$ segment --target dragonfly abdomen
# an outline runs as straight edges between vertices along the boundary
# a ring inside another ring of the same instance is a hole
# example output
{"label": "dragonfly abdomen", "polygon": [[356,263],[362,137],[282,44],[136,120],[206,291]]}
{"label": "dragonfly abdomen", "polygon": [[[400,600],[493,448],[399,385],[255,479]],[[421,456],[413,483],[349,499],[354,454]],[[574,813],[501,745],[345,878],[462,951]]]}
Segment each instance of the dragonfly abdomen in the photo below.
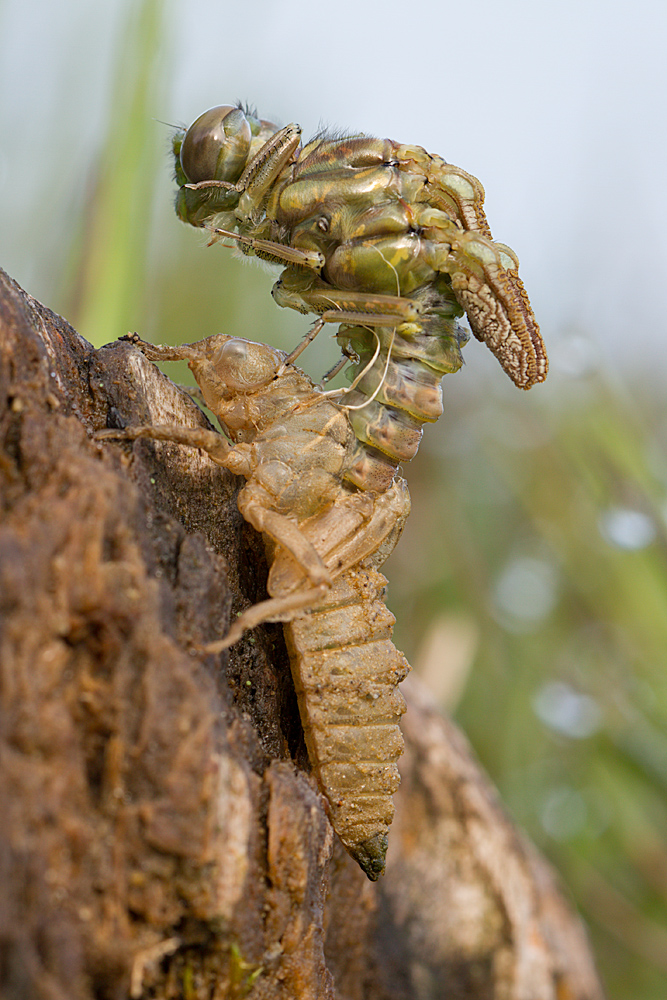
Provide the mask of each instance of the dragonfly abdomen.
{"label": "dragonfly abdomen", "polygon": [[[353,378],[361,376],[354,389],[343,396],[341,401],[347,410],[351,426],[359,443],[346,471],[346,479],[363,489],[376,490],[383,459],[387,484],[401,462],[410,461],[416,454],[421,440],[423,423],[435,422],[443,412],[441,380],[444,374],[457,371],[463,363],[461,349],[468,339],[468,332],[452,317],[434,312],[425,316],[422,322],[404,323],[395,328],[342,327],[338,338],[354,350],[359,359],[352,371]],[[447,299],[437,301],[446,313]]]}

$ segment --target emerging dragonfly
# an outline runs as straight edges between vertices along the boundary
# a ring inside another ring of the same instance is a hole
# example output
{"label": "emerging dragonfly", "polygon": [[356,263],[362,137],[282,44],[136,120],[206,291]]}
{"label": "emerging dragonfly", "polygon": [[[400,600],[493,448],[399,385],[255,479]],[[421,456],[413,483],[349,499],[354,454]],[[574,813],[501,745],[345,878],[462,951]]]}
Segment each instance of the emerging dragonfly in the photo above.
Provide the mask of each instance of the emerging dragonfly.
{"label": "emerging dragonfly", "polygon": [[[151,437],[204,448],[220,464],[247,477],[238,504],[245,518],[265,535],[272,565],[268,585],[270,600],[247,611],[225,639],[208,650],[227,648],[246,629],[277,614],[286,624],[286,636],[310,759],[329,803],[333,825],[350,853],[373,881],[383,872],[402,742],[397,724],[404,707],[397,686],[409,667],[391,641],[393,618],[381,601],[385,579],[377,572],[394,547],[409,511],[409,496],[396,467],[416,454],[424,422],[436,420],[442,411],[441,375],[458,369],[467,333],[457,320],[466,311],[474,333],[488,344],[515,383],[525,389],[546,377],[547,357],[511,250],[493,241],[482,209],[483,189],[475,178],[416,147],[363,136],[318,136],[301,149],[299,126],[276,127],[237,106],[212,109],[174,136],[178,217],[221,238],[234,238],[245,252],[285,267],[273,293],[279,304],[319,316],[310,333],[291,355],[224,335],[174,349],[136,343],[153,360],[187,359],[206,400],[234,443],[212,432],[167,426],[102,431],[100,437]],[[291,363],[327,322],[340,324],[338,339],[357,372],[341,406],[326,397]]]}
{"label": "emerging dragonfly", "polygon": [[380,491],[389,487],[398,464],[415,456],[425,421],[435,421],[442,412],[441,377],[461,366],[460,348],[468,336],[457,320],[465,311],[474,335],[487,344],[516,385],[525,389],[545,379],[549,362],[519,271],[515,252],[493,240],[483,209],[484,189],[475,177],[416,146],[362,135],[343,137],[319,135],[302,147],[300,126],[293,124],[280,128],[239,106],[222,105],[205,112],[186,130],[177,131],[173,140],[177,183],[176,212],[183,221],[211,230],[214,240],[233,238],[244,252],[285,267],[272,292],[278,304],[320,317],[302,343],[288,358],[292,362],[327,322],[342,324],[338,334],[344,357],[336,372],[351,358],[356,364],[352,393],[348,390],[344,401],[359,443],[357,462],[347,477],[362,488]]}

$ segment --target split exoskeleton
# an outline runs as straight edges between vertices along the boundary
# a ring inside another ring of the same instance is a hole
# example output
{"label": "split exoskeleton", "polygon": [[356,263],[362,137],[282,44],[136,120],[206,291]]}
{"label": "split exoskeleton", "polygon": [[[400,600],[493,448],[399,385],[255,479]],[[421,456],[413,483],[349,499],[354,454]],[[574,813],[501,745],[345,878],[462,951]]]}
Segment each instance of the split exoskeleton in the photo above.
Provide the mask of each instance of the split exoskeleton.
{"label": "split exoskeleton", "polygon": [[458,320],[465,310],[474,335],[488,345],[514,383],[525,390],[546,377],[548,362],[540,333],[518,272],[518,260],[511,249],[493,240],[483,209],[484,189],[475,177],[416,146],[362,135],[346,137],[320,135],[301,148],[299,125],[280,128],[240,108],[226,105],[207,111],[186,130],[177,131],[173,141],[178,186],[176,212],[183,221],[210,229],[214,239],[233,238],[244,252],[285,267],[272,292],[278,304],[320,317],[299,351],[328,323],[340,323],[338,338],[347,356],[356,359],[352,377],[363,376],[345,398],[358,440],[358,484],[385,489],[392,479],[385,457],[393,459],[393,467],[417,453],[424,421],[435,421],[442,411],[440,378],[459,367],[467,333]]}
{"label": "split exoskeleton", "polygon": [[332,824],[346,848],[373,881],[384,871],[388,830],[394,813],[392,795],[400,783],[396,762],[404,747],[398,723],[405,706],[397,686],[410,670],[406,660],[390,641],[395,620],[382,601],[386,580],[378,571],[396,544],[411,505],[406,483],[400,476],[380,495],[358,489],[346,476],[357,444],[345,411],[315,388],[305,374],[285,361],[285,355],[273,348],[220,334],[197,343],[175,347],[160,347],[132,340],[153,361],[187,360],[208,407],[216,414],[230,440],[215,431],[174,426],[144,426],[98,432],[98,438],[166,440],[204,449],[218,464],[247,479],[237,501],[242,515],[264,536],[271,565],[267,587],[271,599],[249,609],[236,620],[225,639],[206,648],[208,652],[220,651],[236,642],[245,630],[267,620],[283,621],[309,758],[329,804]]}

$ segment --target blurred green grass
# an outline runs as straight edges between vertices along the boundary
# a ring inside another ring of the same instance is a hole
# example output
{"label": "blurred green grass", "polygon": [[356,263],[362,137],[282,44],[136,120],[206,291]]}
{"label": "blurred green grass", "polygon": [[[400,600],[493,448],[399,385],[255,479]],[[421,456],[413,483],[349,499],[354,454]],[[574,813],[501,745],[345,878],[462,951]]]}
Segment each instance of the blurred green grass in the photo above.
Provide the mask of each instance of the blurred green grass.
{"label": "blurred green grass", "polygon": [[[427,428],[421,453],[406,471],[416,513],[388,567],[390,605],[397,615],[397,642],[432,681],[445,706],[454,711],[515,819],[553,860],[589,924],[599,964],[611,996],[623,1000],[663,1000],[667,993],[667,543],[665,528],[667,474],[665,400],[645,385],[621,386],[593,370],[569,379],[557,376],[527,396],[505,385],[500,370],[475,372],[473,366],[445,380],[446,413],[436,428]],[[105,144],[73,227],[66,267],[51,304],[98,346],[134,329],[156,343],[194,340],[222,330],[291,348],[308,322],[276,307],[269,294],[273,276],[241,263],[220,247],[204,250],[202,237],[178,223],[171,210],[169,130],[153,119],[165,103],[169,45],[164,4],[149,0],[131,9],[118,64]],[[317,375],[329,364],[316,347],[308,350],[309,371]],[[178,381],[188,377],[172,367],[169,373]],[[465,353],[483,350],[473,342]]]}
{"label": "blurred green grass", "polygon": [[[665,415],[663,398],[638,385],[631,404],[598,373],[514,399],[485,385],[446,412],[444,432],[435,440],[432,431],[407,474],[419,516],[408,521],[404,538],[388,569],[391,605],[398,617],[397,640],[418,663],[421,639],[436,622],[459,626],[462,614],[474,623],[478,641],[473,661],[450,666],[455,696],[461,670],[468,671],[463,698],[453,707],[445,677],[438,682],[514,817],[555,863],[589,923],[599,962],[611,996],[657,998],[667,995],[667,577]],[[424,671],[434,675],[434,664],[425,662]]]}

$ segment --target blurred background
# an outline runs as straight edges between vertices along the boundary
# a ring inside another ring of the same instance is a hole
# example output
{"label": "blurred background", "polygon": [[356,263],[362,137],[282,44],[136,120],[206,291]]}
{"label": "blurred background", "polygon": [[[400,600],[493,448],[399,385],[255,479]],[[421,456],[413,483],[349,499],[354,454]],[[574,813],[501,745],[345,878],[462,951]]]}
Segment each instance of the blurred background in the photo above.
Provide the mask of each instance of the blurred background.
{"label": "blurred background", "polygon": [[[467,346],[465,369],[445,379],[446,415],[426,432],[418,458],[407,468],[414,513],[388,569],[390,605],[398,616],[396,639],[446,710],[457,716],[515,819],[554,862],[585,918],[610,998],[664,1000],[667,990],[667,421],[664,293],[667,256],[666,136],[667,10],[661,0],[564,0],[552,6],[528,0],[425,0],[411,5],[342,0],[334,5],[258,0],[245,7],[205,0],[0,0],[0,266],[98,346],[132,330],[157,343],[195,340],[222,330],[292,348],[308,320],[277,308],[268,293],[275,278],[175,220],[169,151],[171,124],[188,124],[208,107],[242,99],[279,124],[299,121],[306,137],[323,124],[417,143],[476,174],[487,188],[486,210],[495,236],[515,249],[552,361],[548,382],[526,394],[514,388],[489,353],[475,341]],[[317,376],[336,352],[323,336],[304,358]]]}

